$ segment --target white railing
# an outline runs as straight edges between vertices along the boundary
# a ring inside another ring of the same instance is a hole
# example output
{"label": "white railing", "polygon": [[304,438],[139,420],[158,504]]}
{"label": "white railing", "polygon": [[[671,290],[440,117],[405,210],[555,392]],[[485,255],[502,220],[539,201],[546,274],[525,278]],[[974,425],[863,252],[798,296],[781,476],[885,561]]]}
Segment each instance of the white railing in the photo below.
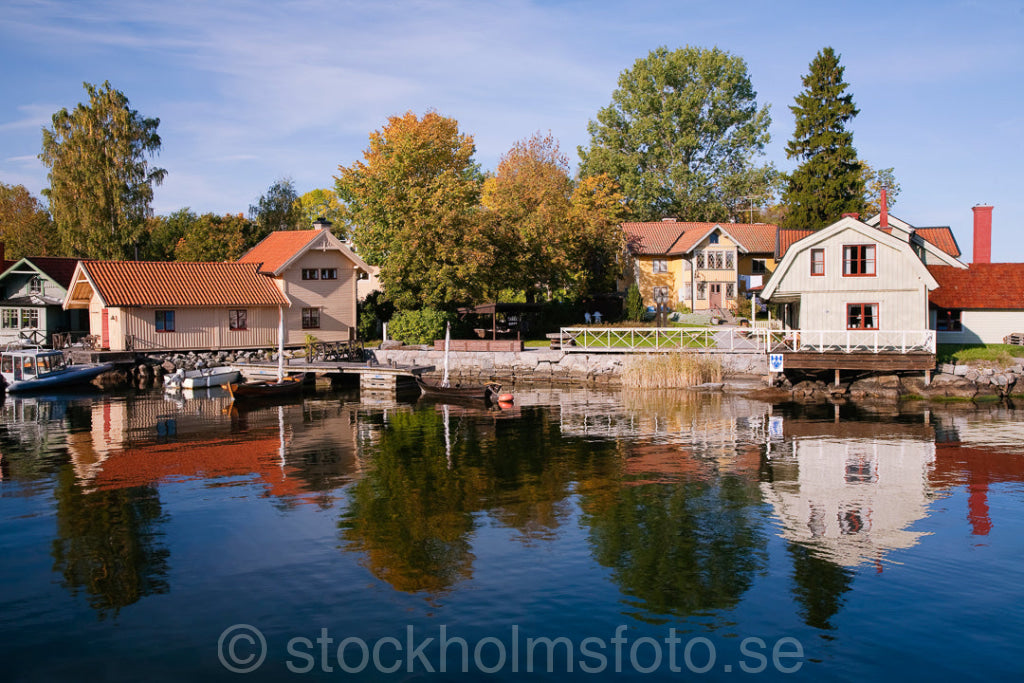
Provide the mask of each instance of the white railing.
{"label": "white railing", "polygon": [[762,353],[787,351],[814,352],[880,352],[897,353],[926,352],[934,354],[936,349],[936,334],[934,330],[867,331],[861,330],[778,330],[739,328],[608,328],[583,327],[579,328],[561,328],[561,347],[565,352],[613,353],[682,352],[715,353]]}

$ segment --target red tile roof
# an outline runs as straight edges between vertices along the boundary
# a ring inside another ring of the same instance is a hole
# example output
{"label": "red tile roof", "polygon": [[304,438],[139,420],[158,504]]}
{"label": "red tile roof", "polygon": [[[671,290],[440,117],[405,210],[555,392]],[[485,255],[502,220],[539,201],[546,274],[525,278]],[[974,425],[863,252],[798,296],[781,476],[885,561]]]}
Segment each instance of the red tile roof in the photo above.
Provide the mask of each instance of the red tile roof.
{"label": "red tile roof", "polygon": [[952,232],[949,227],[925,227],[915,229],[915,233],[925,240],[951,256],[958,257],[962,254]]}
{"label": "red tile roof", "polygon": [[275,273],[288,261],[317,237],[325,231],[320,228],[310,230],[276,231],[269,235],[239,259],[238,263],[262,263],[261,272],[270,273]]}
{"label": "red tile roof", "polygon": [[247,305],[258,306],[290,305],[288,300],[269,277],[259,274],[256,264],[240,263],[99,261],[82,261],[82,267],[107,306],[166,306],[171,307]]}
{"label": "red tile roof", "polygon": [[660,221],[656,222],[635,222],[623,223],[621,227],[625,231],[632,253],[641,255],[682,254],[688,253],[711,229],[717,226],[737,240],[743,248],[750,252],[759,253],[771,253],[774,249],[777,226],[773,224],[754,224],[702,222]]}
{"label": "red tile roof", "polygon": [[1024,263],[991,263],[987,264],[971,264],[966,270],[949,266],[928,266],[928,269],[940,286],[929,294],[929,299],[932,304],[940,308],[959,309],[1023,309],[1024,305],[1021,301],[1021,293],[1024,289]]}
{"label": "red tile roof", "polygon": [[782,259],[791,246],[796,242],[816,232],[815,230],[805,229],[780,229],[777,234],[775,249],[775,259],[778,260]]}

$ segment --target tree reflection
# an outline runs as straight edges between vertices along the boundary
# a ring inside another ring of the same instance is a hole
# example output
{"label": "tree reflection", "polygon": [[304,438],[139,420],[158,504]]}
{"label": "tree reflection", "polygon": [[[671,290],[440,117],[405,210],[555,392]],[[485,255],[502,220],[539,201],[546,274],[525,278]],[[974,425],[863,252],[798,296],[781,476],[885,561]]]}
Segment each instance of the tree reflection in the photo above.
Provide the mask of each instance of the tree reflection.
{"label": "tree reflection", "polygon": [[168,592],[167,577],[169,550],[160,543],[161,527],[166,520],[155,487],[145,486],[118,490],[86,492],[76,482],[73,468],[68,464],[59,473],[55,494],[57,501],[57,531],[52,547],[54,570],[63,574],[62,585],[74,595],[85,590],[90,606],[97,610],[101,618],[118,613],[121,608],[134,603],[146,595]]}
{"label": "tree reflection", "polygon": [[376,442],[368,448],[370,467],[350,489],[350,504],[339,526],[347,549],[363,553],[366,565],[375,576],[401,591],[438,593],[471,576],[474,559],[471,549],[477,516],[484,512],[501,525],[517,530],[523,543],[552,538],[570,514],[567,502],[575,482],[588,481],[607,468],[614,468],[614,445],[565,442],[557,437],[558,424],[547,410],[525,410],[517,419],[505,421],[487,411],[450,409],[446,452],[444,408],[425,404],[410,413],[391,413]]}
{"label": "tree reflection", "polygon": [[766,566],[766,539],[751,509],[760,502],[757,485],[746,476],[722,475],[716,480],[688,479],[669,484],[619,485],[612,495],[586,505],[594,554],[597,561],[613,570],[613,578],[635,606],[653,614],[690,615],[734,606],[751,585],[756,574]]}
{"label": "tree reflection", "polygon": [[823,629],[832,629],[831,619],[836,615],[843,604],[843,594],[851,589],[853,578],[853,571],[816,555],[812,549],[800,544],[790,543],[788,548],[793,564],[793,596],[799,606],[800,616],[808,626]]}

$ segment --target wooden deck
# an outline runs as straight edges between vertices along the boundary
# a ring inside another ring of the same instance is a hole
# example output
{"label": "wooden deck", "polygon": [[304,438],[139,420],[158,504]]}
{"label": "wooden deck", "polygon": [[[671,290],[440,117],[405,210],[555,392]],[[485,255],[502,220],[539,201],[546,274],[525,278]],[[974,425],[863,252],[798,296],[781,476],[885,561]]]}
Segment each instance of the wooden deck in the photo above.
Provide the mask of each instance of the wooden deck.
{"label": "wooden deck", "polygon": [[873,353],[869,351],[857,352],[786,351],[782,353],[784,369],[811,370],[859,370],[885,372],[900,371],[926,371],[935,370],[936,358],[934,354],[922,352],[902,353],[898,351]]}
{"label": "wooden deck", "polygon": [[[419,392],[414,377],[434,370],[435,366],[373,365],[366,362],[361,363],[337,361],[317,361],[309,362],[304,359],[290,359],[284,366],[285,374],[311,373],[318,377],[341,378],[345,376],[358,377],[361,392],[381,393],[392,396],[408,392]],[[262,362],[260,363],[236,363],[231,366],[243,374],[244,378],[258,380],[277,376],[278,366],[276,362]]]}

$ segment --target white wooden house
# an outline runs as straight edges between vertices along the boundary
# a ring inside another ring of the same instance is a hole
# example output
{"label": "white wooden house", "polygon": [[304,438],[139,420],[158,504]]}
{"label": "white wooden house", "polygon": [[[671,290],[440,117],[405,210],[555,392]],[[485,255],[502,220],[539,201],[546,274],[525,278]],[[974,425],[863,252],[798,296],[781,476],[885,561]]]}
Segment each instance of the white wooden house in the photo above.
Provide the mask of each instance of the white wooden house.
{"label": "white wooden house", "polygon": [[[841,344],[850,339],[855,345],[868,346],[884,332],[884,346],[899,345],[897,332],[914,342],[925,341],[934,349],[928,306],[929,295],[939,284],[926,265],[936,264],[958,269],[967,268],[956,257],[939,246],[935,234],[930,241],[902,220],[881,216],[863,222],[852,216],[846,216],[826,228],[813,232],[791,244],[763,291],[762,297],[782,306],[784,326],[801,330],[805,341],[817,334],[825,346]],[[946,229],[931,229],[939,233],[951,235]]]}

